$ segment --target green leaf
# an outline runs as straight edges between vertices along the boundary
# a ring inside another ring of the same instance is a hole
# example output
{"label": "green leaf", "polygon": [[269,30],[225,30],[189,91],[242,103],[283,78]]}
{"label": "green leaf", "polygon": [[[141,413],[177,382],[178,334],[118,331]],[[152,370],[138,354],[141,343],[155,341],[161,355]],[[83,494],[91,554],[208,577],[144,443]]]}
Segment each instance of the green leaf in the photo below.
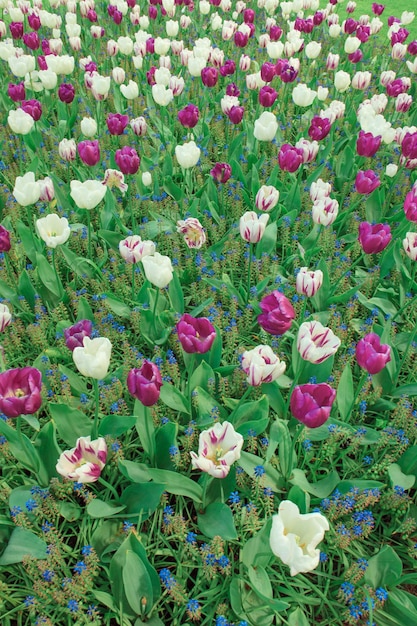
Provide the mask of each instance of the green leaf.
{"label": "green leaf", "polygon": [[173,273],[173,278],[169,284],[169,297],[173,308],[176,313],[183,314],[185,309],[184,298],[184,294],[182,289],[181,282],[176,272]]}
{"label": "green leaf", "polygon": [[288,626],[310,626],[310,623],[301,608],[298,607],[296,610],[289,614],[288,619]]}
{"label": "green leaf", "polygon": [[402,562],[399,556],[391,546],[384,546],[377,554],[368,560],[368,566],[366,570],[364,578],[366,583],[371,585],[375,589],[380,586],[385,587],[391,587],[397,585],[402,573]]}
{"label": "green leaf", "polygon": [[61,364],[58,364],[58,369],[60,373],[66,376],[70,385],[72,393],[78,396],[88,393],[87,386],[85,382],[85,379],[80,376],[67,367]]}
{"label": "green leaf", "polygon": [[272,254],[276,250],[277,234],[277,226],[276,222],[273,222],[266,227],[264,234],[259,242],[256,246],[255,253],[257,259],[261,259],[262,255],[267,254]]}
{"label": "green leaf", "polygon": [[134,412],[136,429],[140,439],[143,448],[150,460],[152,466],[154,463],[156,449],[155,442],[155,431],[154,424],[150,408],[143,405],[139,400],[135,400],[134,408]]}
{"label": "green leaf", "polygon": [[294,503],[299,507],[300,513],[305,514],[308,512],[310,505],[310,497],[308,493],[297,485],[291,487],[288,493],[287,499]]}
{"label": "green leaf", "polygon": [[51,293],[58,298],[62,298],[64,291],[61,281],[57,276],[53,268],[42,254],[36,253],[36,261],[38,277],[41,282],[46,288]]}
{"label": "green leaf", "polygon": [[45,542],[35,534],[28,530],[17,526],[13,531],[6,547],[0,558],[0,565],[3,566],[22,562],[25,556],[30,556],[36,559],[44,559],[47,555],[47,546]]}
{"label": "green leaf", "polygon": [[18,290],[20,295],[23,296],[33,311],[35,305],[35,299],[36,291],[32,284],[31,280],[30,280],[28,272],[25,269],[21,271],[18,284]]}
{"label": "green leaf", "polygon": [[139,516],[142,521],[148,519],[156,509],[160,503],[161,496],[165,489],[165,485],[152,482],[147,482],[143,483],[137,483],[130,485],[124,489],[120,500],[125,506],[127,514]]}
{"label": "green leaf", "polygon": [[125,318],[131,318],[131,310],[123,301],[109,293],[104,293],[105,297],[104,302],[107,307],[115,314],[120,317]]}
{"label": "green leaf", "polygon": [[183,394],[171,384],[165,381],[161,389],[160,398],[164,404],[176,411],[185,413],[189,416],[190,412],[187,400]]}
{"label": "green leaf", "polygon": [[401,487],[406,490],[411,489],[415,483],[416,477],[415,475],[407,475],[402,472],[400,467],[397,463],[392,463],[387,468],[390,479],[393,487],[397,486]]}
{"label": "green leaf", "polygon": [[273,561],[274,557],[270,547],[269,537],[271,532],[272,518],[270,518],[256,535],[245,542],[241,551],[241,560],[247,567],[252,566],[256,567],[259,566],[266,567]]}
{"label": "green leaf", "polygon": [[135,614],[142,614],[143,607],[148,607],[148,612],[153,608],[153,593],[151,581],[145,566],[139,556],[135,552],[127,550],[126,555],[126,560],[122,572],[124,589],[126,596],[128,602]]}
{"label": "green leaf", "polygon": [[254,477],[254,469],[258,466],[264,466],[265,472],[263,479],[263,483],[265,487],[270,487],[275,492],[281,492],[282,482],[282,478],[278,471],[259,457],[247,452],[242,452],[240,458],[237,462],[250,477]]}
{"label": "green leaf", "polygon": [[37,435],[33,444],[38,451],[41,464],[41,470],[44,474],[43,479],[43,484],[49,484],[50,479],[57,476],[56,465],[61,453],[61,451],[57,443],[56,436],[55,426],[53,422],[49,420],[42,428]]}
{"label": "green leaf", "polygon": [[329,496],[340,483],[340,478],[338,474],[335,470],[331,471],[326,477],[314,483],[309,483],[303,470],[295,468],[292,473],[292,477],[290,480],[291,484],[296,485],[307,492],[319,498],[325,498]]}
{"label": "green leaf", "polygon": [[155,433],[155,447],[156,451],[155,456],[156,466],[161,469],[174,470],[175,467],[170,454],[170,450],[173,446],[177,446],[178,425],[172,422],[168,422],[157,429]]}
{"label": "green leaf", "polygon": [[202,387],[207,391],[209,380],[215,381],[215,375],[213,370],[207,362],[203,360],[194,371],[191,376],[190,383],[190,389],[192,390],[198,387]]}
{"label": "green leaf", "polygon": [[212,539],[216,536],[220,536],[223,540],[236,540],[238,536],[234,523],[233,513],[229,507],[225,504],[216,502],[209,505],[203,513],[197,514],[197,523],[200,531],[207,537]]}
{"label": "green leaf", "polygon": [[356,479],[354,480],[344,480],[340,481],[337,487],[340,492],[344,494],[351,490],[352,488],[356,488],[362,491],[366,489],[381,489],[386,484],[380,481],[372,480],[364,480]]}
{"label": "green leaf", "polygon": [[110,517],[126,509],[125,505],[114,504],[108,501],[104,501],[98,498],[95,498],[89,502],[86,509],[88,514],[93,518],[99,518]]}
{"label": "green leaf", "polygon": [[75,272],[78,276],[82,278],[86,277],[91,278],[101,278],[101,272],[98,266],[93,262],[89,259],[83,257],[79,257],[66,246],[62,245],[60,249],[65,261],[70,269]]}
{"label": "green leaf", "polygon": [[270,383],[263,383],[261,388],[263,393],[267,396],[270,405],[279,417],[283,418],[285,410],[285,403],[279,388],[277,381]]}
{"label": "green leaf", "polygon": [[98,432],[100,436],[104,436],[109,435],[116,438],[123,434],[132,428],[135,424],[136,420],[135,416],[110,415],[103,418],[100,422]]}
{"label": "green leaf", "polygon": [[79,321],[85,319],[89,320],[93,322],[95,321],[93,312],[86,298],[82,297],[79,300],[78,304],[78,308],[77,321]]}
{"label": "green leaf", "polygon": [[51,416],[57,427],[58,433],[65,443],[72,447],[76,445],[76,440],[80,437],[91,435],[92,424],[92,420],[83,413],[64,404],[51,403],[48,405]]}
{"label": "green leaf", "polygon": [[153,468],[149,468],[146,464],[139,464],[128,461],[120,461],[119,466],[124,475],[134,482],[141,483],[151,480],[164,485],[164,490],[173,494],[189,497],[198,503],[202,502],[203,491],[201,486],[190,478],[173,471]]}
{"label": "green leaf", "polygon": [[408,448],[398,460],[398,464],[403,472],[408,475],[412,474],[417,477],[417,444]]}
{"label": "green leaf", "polygon": [[110,609],[117,614],[120,608],[117,607],[112,595],[106,592],[101,591],[93,589],[92,592],[96,600],[102,604]]}
{"label": "green leaf", "polygon": [[234,426],[236,430],[238,428],[247,421],[265,420],[269,421],[269,402],[265,394],[258,400],[245,403],[237,407],[237,409],[230,414],[229,419]]}
{"label": "green leaf", "polygon": [[396,398],[402,397],[403,396],[407,396],[412,397],[417,395],[417,384],[415,383],[409,383],[411,384],[406,384],[401,386],[397,388],[391,393],[391,397]]}
{"label": "green leaf", "polygon": [[352,371],[349,364],[347,364],[344,369],[337,389],[336,399],[341,419],[345,422],[349,417],[353,406],[354,398],[354,391]]}
{"label": "green leaf", "polygon": [[39,472],[41,465],[40,457],[35,447],[29,438],[22,433],[19,433],[4,421],[0,419],[0,434],[6,437],[10,450],[16,459],[27,469],[37,474]]}
{"label": "green leaf", "polygon": [[72,522],[77,520],[81,517],[82,513],[82,509],[77,503],[69,502],[60,502],[59,507],[59,512],[61,516],[68,521]]}

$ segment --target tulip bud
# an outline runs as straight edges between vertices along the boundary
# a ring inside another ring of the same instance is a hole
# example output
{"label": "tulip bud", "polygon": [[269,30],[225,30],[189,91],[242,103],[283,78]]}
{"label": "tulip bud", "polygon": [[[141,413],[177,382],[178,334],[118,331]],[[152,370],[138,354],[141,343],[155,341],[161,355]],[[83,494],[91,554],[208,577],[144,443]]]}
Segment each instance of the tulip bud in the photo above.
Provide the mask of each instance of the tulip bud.
{"label": "tulip bud", "polygon": [[296,278],[296,290],[298,294],[303,295],[310,297],[314,296],[321,287],[323,282],[323,272],[320,270],[313,271],[309,271],[307,267],[302,267],[299,271]]}
{"label": "tulip bud", "polygon": [[375,254],[380,252],[385,249],[390,242],[392,238],[390,227],[388,224],[371,224],[367,222],[362,222],[359,226],[359,234],[358,239],[362,248],[366,254]]}
{"label": "tulip bud", "polygon": [[184,314],[180,319],[176,327],[179,340],[183,349],[187,353],[193,353],[204,354],[210,350],[216,336],[216,331],[214,327],[208,319],[209,318],[195,318],[188,314]]}
{"label": "tulip bud", "polygon": [[370,374],[376,374],[382,370],[391,359],[390,352],[391,350],[389,345],[382,344],[379,336],[375,333],[369,333],[358,342],[355,353],[357,361],[360,367],[366,370]]}
{"label": "tulip bud", "polygon": [[263,211],[269,211],[273,209],[277,204],[279,199],[280,194],[278,190],[273,186],[263,185],[258,191],[256,195],[255,202],[257,209]]}
{"label": "tulip bud", "polygon": [[267,332],[275,336],[280,336],[289,330],[295,317],[295,312],[293,307],[289,300],[280,292],[276,290],[263,298],[259,304],[262,312],[257,319],[259,325]]}
{"label": "tulip bud", "polygon": [[331,409],[336,396],[336,391],[326,383],[318,384],[307,384],[296,386],[292,393],[290,401],[290,409],[293,416],[299,421],[304,424],[309,428],[315,428],[319,427],[326,422],[330,415]]}
{"label": "tulip bud", "polygon": [[142,258],[142,262],[146,279],[157,287],[162,289],[168,285],[173,278],[173,270],[170,258],[159,253],[157,251],[152,255],[147,255]]}
{"label": "tulip bud", "polygon": [[239,225],[240,229],[240,234],[242,238],[249,243],[258,243],[261,239],[265,231],[267,223],[269,219],[269,215],[263,215],[258,217],[256,213],[252,211],[247,211],[240,219]]}
{"label": "tulip bud", "polygon": [[7,305],[6,305],[2,303],[0,305],[0,332],[3,332],[8,325],[10,324],[11,320],[12,317],[9,309]]}
{"label": "tulip bud", "polygon": [[130,394],[138,400],[145,406],[153,406],[158,401],[160,394],[160,388],[162,387],[163,383],[161,374],[157,366],[149,360],[144,360],[142,366],[139,368],[130,369],[127,379],[127,386]]}

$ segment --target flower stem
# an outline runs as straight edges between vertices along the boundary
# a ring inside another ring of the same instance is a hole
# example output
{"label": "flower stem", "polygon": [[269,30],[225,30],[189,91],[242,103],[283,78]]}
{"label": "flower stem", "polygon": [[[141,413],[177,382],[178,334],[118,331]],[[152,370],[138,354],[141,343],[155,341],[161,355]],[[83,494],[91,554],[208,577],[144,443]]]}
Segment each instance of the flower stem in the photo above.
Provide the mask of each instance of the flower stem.
{"label": "flower stem", "polygon": [[116,500],[120,499],[119,498],[119,496],[116,490],[110,483],[100,476],[99,475],[98,481],[96,482],[98,482],[105,487],[112,493]]}
{"label": "flower stem", "polygon": [[92,432],[92,440],[96,439],[98,435],[98,428],[99,406],[99,394],[98,379],[92,379],[92,381],[94,392],[94,418]]}
{"label": "flower stem", "polygon": [[91,246],[91,219],[90,212],[91,211],[87,210],[87,217],[88,237],[88,257],[91,261],[92,259],[92,258],[91,251],[92,253]]}
{"label": "flower stem", "polygon": [[251,283],[251,273],[252,263],[253,247],[251,243],[249,245],[248,270],[247,279],[247,302],[249,302]]}

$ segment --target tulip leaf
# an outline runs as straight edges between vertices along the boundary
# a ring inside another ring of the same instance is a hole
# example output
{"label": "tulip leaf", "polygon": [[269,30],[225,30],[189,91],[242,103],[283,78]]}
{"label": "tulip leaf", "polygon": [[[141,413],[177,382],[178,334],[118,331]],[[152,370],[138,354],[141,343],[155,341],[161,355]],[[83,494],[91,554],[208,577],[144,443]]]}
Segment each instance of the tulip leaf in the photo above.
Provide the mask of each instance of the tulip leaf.
{"label": "tulip leaf", "polygon": [[161,496],[165,489],[165,485],[152,482],[147,482],[143,483],[135,483],[130,485],[124,489],[120,500],[125,506],[126,510],[124,514],[140,516],[140,519],[143,521],[149,518],[156,509],[160,503]]}
{"label": "tulip leaf", "polygon": [[368,566],[365,573],[364,579],[366,583],[370,585],[375,589],[381,586],[384,587],[391,587],[397,585],[401,577],[403,568],[401,559],[391,546],[383,546],[379,552],[368,560]]}
{"label": "tulip leaf", "polygon": [[88,514],[93,518],[99,518],[110,517],[127,509],[125,504],[120,505],[116,504],[113,505],[110,501],[104,501],[98,498],[95,498],[89,502],[86,509]]}
{"label": "tulip leaf", "polygon": [[65,261],[70,269],[75,272],[78,276],[82,278],[86,277],[91,278],[101,278],[101,272],[98,266],[94,262],[89,259],[82,257],[77,256],[76,254],[69,249],[66,245],[60,246],[60,250]]}
{"label": "tulip leaf", "polygon": [[36,449],[29,438],[22,433],[17,431],[2,420],[0,420],[0,434],[7,438],[10,450],[15,458],[24,465],[24,467],[36,474],[38,473],[41,466],[41,461]]}
{"label": "tulip leaf", "polygon": [[178,425],[173,422],[168,422],[157,429],[155,433],[155,444],[156,452],[155,456],[156,464],[159,469],[176,470],[172,460],[170,452],[172,447],[177,447],[177,443]]}
{"label": "tulip leaf", "polygon": [[258,436],[266,430],[269,424],[269,418],[265,418],[246,422],[235,428],[236,432],[240,434],[246,439],[253,436]]}
{"label": "tulip leaf", "polygon": [[207,506],[204,512],[197,515],[197,523],[200,530],[205,536],[212,539],[216,536],[220,536],[224,540],[236,540],[238,537],[234,522],[233,514],[231,510],[226,504],[217,502]]}
{"label": "tulip leaf", "polygon": [[185,305],[184,300],[184,295],[180,280],[178,276],[177,272],[173,272],[173,277],[169,284],[169,297],[174,310],[176,313],[183,314]]}
{"label": "tulip leaf", "polygon": [[135,400],[134,409],[134,413],[136,429],[140,439],[143,449],[148,456],[151,462],[151,465],[154,465],[155,451],[156,451],[155,442],[155,431],[154,424],[150,408],[143,405],[139,400]]}
{"label": "tulip leaf", "polygon": [[334,354],[319,364],[311,363],[304,360],[304,366],[300,375],[299,380],[299,384],[307,383],[312,379],[319,383],[326,382],[332,374],[333,368],[334,358]]}
{"label": "tulip leaf", "polygon": [[305,614],[300,607],[297,607],[297,609],[288,615],[288,626],[310,626],[310,623]]}
{"label": "tulip leaf", "polygon": [[345,367],[339,382],[336,397],[337,404],[340,416],[342,421],[348,421],[354,402],[354,389],[352,372],[349,363]]}
{"label": "tulip leaf", "polygon": [[36,258],[36,254],[41,252],[42,246],[38,238],[34,236],[34,229],[27,226],[21,221],[19,220],[16,225],[16,228],[24,249],[25,254],[29,258],[32,263],[36,265],[37,260]]}
{"label": "tulip leaf", "polygon": [[281,492],[282,478],[278,471],[269,464],[264,461],[265,460],[253,454],[246,452],[242,452],[240,458],[237,462],[250,477],[254,477],[254,469],[258,466],[263,466],[265,470],[262,480],[265,487],[270,487],[275,492]]}
{"label": "tulip leaf", "polygon": [[91,435],[92,424],[93,426],[92,420],[79,410],[72,408],[65,404],[50,403],[48,406],[53,420],[55,422],[59,435],[66,444],[72,447],[75,446],[76,440],[80,437]]}
{"label": "tulip leaf", "polygon": [[105,297],[104,302],[109,309],[116,315],[123,318],[131,318],[131,311],[129,307],[121,300],[110,293],[106,293],[102,295],[106,296]]}
{"label": "tulip leaf", "polygon": [[42,428],[37,435],[34,444],[35,448],[39,451],[39,457],[41,462],[40,475],[42,474],[43,484],[47,485],[50,481],[50,479],[57,476],[56,465],[60,455],[61,451],[57,443],[55,426],[53,421],[48,421]]}
{"label": "tulip leaf", "polygon": [[23,296],[29,305],[32,310],[34,310],[35,304],[35,299],[36,291],[32,284],[27,271],[25,269],[21,271],[18,284],[18,289],[19,295]]}
{"label": "tulip leaf", "polygon": [[174,410],[185,413],[189,416],[190,411],[186,397],[173,385],[165,381],[160,390],[160,398],[163,403]]}
{"label": "tulip leaf", "polygon": [[88,392],[87,386],[84,379],[69,368],[65,366],[60,363],[58,367],[59,372],[67,378],[71,388],[72,394],[79,396],[82,394],[87,394]]}
{"label": "tulip leaf", "polygon": [[98,431],[100,436],[110,435],[113,437],[118,437],[126,432],[131,429],[135,425],[136,421],[136,416],[110,415],[103,418],[100,422]]}
{"label": "tulip leaf", "polygon": [[42,254],[36,253],[36,259],[37,271],[39,279],[46,289],[58,298],[62,297],[64,290],[61,281],[50,264]]}
{"label": "tulip leaf", "polygon": [[331,471],[326,477],[314,483],[309,483],[305,475],[304,471],[296,468],[292,470],[292,478],[290,479],[290,483],[299,487],[318,498],[325,498],[329,496],[340,483],[340,478],[338,474],[335,470]]}
{"label": "tulip leaf", "polygon": [[203,489],[197,482],[177,472],[163,469],[150,468],[144,463],[141,464],[123,460],[119,463],[119,467],[123,475],[132,481],[138,483],[146,482],[151,480],[164,485],[164,490],[173,494],[189,497],[193,500],[198,503],[202,502]]}
{"label": "tulip leaf", "polygon": [[81,507],[77,504],[72,502],[60,502],[59,507],[59,514],[63,517],[68,521],[72,522],[77,520],[81,517],[82,511]]}
{"label": "tulip leaf", "polygon": [[248,402],[239,406],[233,411],[229,417],[229,421],[237,428],[248,421],[252,421],[269,419],[269,402],[265,394],[259,400]]}
{"label": "tulip leaf", "polygon": [[412,474],[417,476],[417,445],[413,445],[406,450],[400,457],[398,460],[398,464],[401,470],[406,474]]}
{"label": "tulip leaf", "polygon": [[203,360],[194,371],[191,376],[190,383],[190,389],[193,390],[198,386],[204,388],[207,392],[208,390],[209,381],[215,382],[215,375],[213,370],[207,362]]}
{"label": "tulip leaf", "polygon": [[263,393],[267,396],[270,405],[279,417],[283,418],[285,410],[285,403],[283,398],[277,381],[274,381],[270,383],[263,383],[261,388]]}
{"label": "tulip leaf", "polygon": [[127,600],[135,614],[141,614],[143,607],[148,607],[148,610],[151,610],[153,606],[153,593],[151,580],[144,564],[138,555],[131,550],[127,550],[125,563],[122,571],[123,585]]}
{"label": "tulip leaf", "polygon": [[400,467],[397,463],[392,463],[387,468],[390,479],[393,487],[397,486],[401,487],[406,490],[411,489],[415,482],[416,476],[411,474],[407,475],[402,472]]}
{"label": "tulip leaf", "polygon": [[244,543],[243,547],[241,550],[241,559],[244,565],[249,566],[257,567],[259,566],[266,567],[273,561],[274,557],[270,547],[270,543],[269,539],[271,530],[272,518],[270,518],[257,534]]}
{"label": "tulip leaf", "polygon": [[0,567],[22,562],[25,557],[29,556],[36,559],[44,559],[47,555],[47,546],[44,540],[25,528],[17,527],[13,530],[7,545],[3,553],[0,558]]}
{"label": "tulip leaf", "polygon": [[[344,480],[340,481],[337,485],[338,490],[341,494],[345,494],[354,488],[361,490],[361,491],[371,489],[380,489],[386,484],[379,481],[373,480],[366,480],[357,479],[353,480]],[[322,497],[328,497],[326,496],[319,496]]]}
{"label": "tulip leaf", "polygon": [[267,226],[263,235],[261,239],[256,246],[256,258],[259,259],[265,254],[272,254],[276,248],[277,234],[277,226],[276,222],[273,222]]}

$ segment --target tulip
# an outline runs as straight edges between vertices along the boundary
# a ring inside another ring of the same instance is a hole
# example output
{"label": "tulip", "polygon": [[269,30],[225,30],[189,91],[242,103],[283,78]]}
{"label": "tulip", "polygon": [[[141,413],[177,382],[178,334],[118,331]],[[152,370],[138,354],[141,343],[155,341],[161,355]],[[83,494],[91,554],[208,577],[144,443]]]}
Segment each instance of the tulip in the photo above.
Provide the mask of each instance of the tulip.
{"label": "tulip", "polygon": [[124,177],[123,173],[118,170],[112,169],[106,169],[104,174],[104,178],[102,184],[111,189],[114,187],[120,190],[123,196],[127,192],[128,186],[124,181]]}
{"label": "tulip", "polygon": [[306,360],[317,365],[321,363],[331,356],[335,354],[341,343],[340,339],[328,328],[323,326],[320,322],[314,321],[301,323],[297,338],[297,348],[302,359]]}
{"label": "tulip", "polygon": [[194,128],[199,120],[199,111],[198,107],[192,104],[188,104],[188,105],[179,111],[177,115],[178,119],[182,126],[186,128]]}
{"label": "tulip", "polygon": [[358,365],[370,374],[376,374],[382,370],[391,359],[390,353],[391,349],[389,345],[381,343],[380,337],[375,333],[369,333],[359,341],[356,347],[355,354]]}
{"label": "tulip", "polygon": [[204,354],[210,350],[216,336],[216,330],[208,319],[209,318],[195,318],[188,314],[184,314],[180,319],[176,327],[179,340],[183,349],[186,353],[193,354],[193,353]]}
{"label": "tulip", "polygon": [[330,183],[324,181],[320,178],[318,178],[317,181],[312,182],[310,189],[310,199],[314,202],[320,198],[324,198],[329,196],[331,192],[332,188]]}
{"label": "tulip", "polygon": [[46,177],[38,181],[40,188],[40,201],[45,202],[51,202],[55,197],[55,191],[52,179],[50,177]]}
{"label": "tulip", "polygon": [[309,428],[317,428],[326,422],[330,415],[331,409],[336,396],[336,391],[326,383],[318,384],[307,384],[296,386],[292,393],[290,401],[290,407],[292,415],[299,421]]}
{"label": "tulip", "polygon": [[147,255],[142,258],[142,262],[144,269],[146,279],[158,288],[164,288],[170,283],[173,277],[173,270],[170,258],[159,253],[156,252],[152,255]]}
{"label": "tulip", "polygon": [[206,237],[204,229],[200,222],[197,218],[188,218],[185,220],[181,220],[177,221],[177,232],[183,234],[186,245],[190,248],[198,249],[202,247],[206,241]]}
{"label": "tulip", "polygon": [[129,119],[128,115],[122,115],[118,113],[113,114],[109,113],[106,120],[107,127],[111,135],[122,135],[126,127],[129,122]]}
{"label": "tulip", "polygon": [[138,170],[140,165],[140,158],[135,149],[129,146],[125,146],[122,148],[117,150],[115,154],[115,160],[122,173],[126,175],[131,174],[131,175],[135,174]]}
{"label": "tulip", "polygon": [[83,341],[85,337],[91,338],[92,330],[92,321],[84,319],[77,322],[73,325],[65,329],[64,328],[64,333],[65,341],[67,348],[72,351],[77,347],[81,348],[84,346]]}
{"label": "tulip", "polygon": [[210,88],[214,87],[217,83],[219,74],[218,70],[214,67],[206,67],[201,70],[201,77],[203,85]]}
{"label": "tulip", "polygon": [[33,117],[29,114],[25,112],[22,108],[15,110],[10,110],[7,118],[8,124],[13,132],[17,134],[25,135],[29,133],[32,129],[35,123]]}
{"label": "tulip", "polygon": [[404,205],[404,210],[407,220],[417,223],[417,190],[414,186],[407,194],[405,198]]}
{"label": "tulip", "polygon": [[24,100],[26,96],[25,95],[25,90],[24,83],[22,82],[18,84],[9,83],[7,92],[9,97],[15,102],[18,102]]}
{"label": "tulip", "polygon": [[222,163],[218,162],[210,171],[210,173],[214,180],[223,184],[227,182],[230,178],[232,174],[231,166],[227,163]]}
{"label": "tulip", "polygon": [[360,90],[365,90],[370,84],[372,76],[371,72],[356,72],[352,79],[352,83],[351,81],[352,88]]}
{"label": "tulip", "polygon": [[58,90],[58,96],[61,101],[67,104],[69,104],[73,102],[75,95],[75,89],[73,85],[68,83],[65,83],[61,84]]}
{"label": "tulip", "polygon": [[244,352],[242,356],[242,368],[247,376],[247,382],[252,386],[258,386],[264,383],[269,383],[275,381],[285,372],[286,364],[277,357],[269,346],[265,345],[260,345],[253,349]]}
{"label": "tulip", "polygon": [[106,193],[107,187],[97,180],[88,180],[82,183],[79,181],[73,180],[70,184],[71,189],[70,194],[75,203],[79,209],[86,209],[90,210],[96,207],[103,199]]}
{"label": "tulip", "polygon": [[259,325],[268,333],[277,336],[282,335],[289,330],[295,317],[295,312],[293,307],[289,300],[279,291],[275,290],[263,298],[259,305],[262,311],[257,320]]}
{"label": "tulip", "polygon": [[201,151],[193,140],[182,145],[177,145],[175,148],[175,154],[179,164],[182,168],[187,169],[192,167],[196,165],[200,157]]}
{"label": "tulip", "polygon": [[348,90],[351,82],[350,75],[346,72],[339,70],[335,75],[334,79],[334,83],[336,90],[342,93]]}
{"label": "tulip", "polygon": [[18,176],[15,181],[15,185],[13,190],[13,194],[17,202],[22,206],[28,206],[37,202],[40,196],[40,187],[39,183],[35,181],[35,176],[33,172],[29,172],[22,176]]}
{"label": "tulip", "polygon": [[11,247],[10,237],[10,233],[4,226],[0,225],[0,252],[6,252],[10,251]]}
{"label": "tulip", "polygon": [[130,125],[135,135],[139,136],[143,136],[146,134],[147,130],[147,123],[144,117],[140,116],[140,117],[134,119],[130,121]]}
{"label": "tulip", "polygon": [[278,162],[280,167],[283,171],[287,171],[292,173],[296,171],[300,166],[303,162],[303,151],[300,149],[295,147],[290,144],[283,144],[280,149],[278,156]]}
{"label": "tulip", "polygon": [[311,122],[308,132],[309,136],[313,140],[319,141],[325,138],[329,133],[331,129],[331,124],[329,118],[323,118],[319,116],[314,116]]}
{"label": "tulip", "polygon": [[263,185],[257,192],[255,200],[255,204],[257,209],[263,211],[269,211],[273,209],[278,203],[280,194],[278,190],[273,186]]}
{"label": "tulip", "polygon": [[271,112],[265,111],[261,115],[254,123],[254,136],[257,140],[262,141],[272,141],[275,137],[276,133],[278,129],[278,123],[275,115]]}
{"label": "tulip", "polygon": [[261,106],[268,107],[272,107],[275,102],[278,96],[276,90],[269,86],[265,86],[260,89],[259,94],[259,102]]}
{"label": "tulip", "polygon": [[64,138],[59,144],[58,149],[59,154],[62,159],[66,161],[73,161],[76,156],[77,147],[74,139],[69,140]]}
{"label": "tulip", "polygon": [[356,148],[358,155],[366,157],[371,157],[375,155],[379,148],[381,144],[382,137],[379,135],[375,137],[372,133],[368,133],[362,130],[361,130],[357,139]]}
{"label": "tulip", "polygon": [[150,361],[145,359],[140,368],[131,369],[128,374],[127,381],[127,386],[130,394],[141,402],[145,406],[153,406],[158,401],[160,394],[160,389],[163,384],[161,373],[156,365]]}
{"label": "tulip", "polygon": [[247,211],[240,219],[239,225],[241,238],[250,243],[258,243],[261,239],[265,231],[267,223],[269,219],[269,215],[263,215],[258,217],[256,213],[252,211]]}
{"label": "tulip", "polygon": [[122,85],[120,86],[120,90],[122,94],[126,99],[131,100],[138,98],[139,94],[139,89],[138,84],[131,80],[130,79],[128,85]]}
{"label": "tulip", "polygon": [[102,436],[92,442],[90,436],[77,438],[76,447],[61,454],[56,465],[56,471],[61,475],[69,480],[81,483],[91,483],[97,481],[105,465],[107,458],[107,445],[105,440]]}
{"label": "tulip", "polygon": [[270,62],[265,62],[261,67],[261,77],[263,81],[268,82],[266,83],[271,82],[276,75],[276,65]]}
{"label": "tulip", "polygon": [[417,261],[417,233],[407,232],[406,236],[403,240],[403,246],[404,250],[409,258],[413,261]]}
{"label": "tulip", "polygon": [[312,218],[314,223],[319,225],[328,226],[332,224],[336,220],[338,213],[339,209],[339,205],[336,199],[332,199],[329,197],[321,197],[313,203],[312,214]]}
{"label": "tulip", "polygon": [[270,546],[273,553],[289,566],[291,576],[312,571],[319,565],[320,553],[316,546],[323,540],[325,531],[329,531],[329,524],[327,520],[322,514],[317,512],[306,514],[300,514],[298,506],[288,499],[280,503],[278,514],[272,516],[272,526],[270,536]]}
{"label": "tulip", "polygon": [[200,433],[198,454],[191,452],[192,467],[203,471],[216,478],[225,478],[228,474],[233,463],[240,458],[241,451],[243,444],[243,437],[235,431],[231,423],[226,421],[221,424],[216,422],[213,427]]}
{"label": "tulip", "polygon": [[146,187],[148,187],[152,185],[152,176],[150,172],[147,171],[142,173],[142,178],[141,176],[142,184]]}
{"label": "tulip", "polygon": [[300,83],[292,90],[292,98],[295,105],[302,107],[306,107],[310,106],[313,102],[317,95],[317,92],[311,89],[304,84]]}
{"label": "tulip", "polygon": [[375,254],[380,252],[385,249],[390,242],[392,238],[390,227],[388,224],[371,224],[368,222],[362,222],[359,226],[359,234],[358,239],[362,248],[366,254]]}
{"label": "tulip", "polygon": [[365,194],[369,194],[377,188],[380,184],[380,180],[376,173],[372,170],[361,171],[360,170],[357,175],[355,181],[355,185],[357,193]]}
{"label": "tulip", "polygon": [[68,221],[65,217],[60,217],[56,214],[50,214],[45,217],[41,218],[36,221],[36,228],[39,235],[48,247],[54,249],[58,246],[66,242],[70,236],[71,232]]}
{"label": "tulip", "polygon": [[319,149],[319,145],[317,141],[313,141],[311,142],[301,137],[295,144],[295,148],[301,151],[303,156],[302,157],[302,163],[310,163],[316,159]]}
{"label": "tulip", "polygon": [[385,5],[376,3],[372,3],[372,9],[373,13],[377,16],[381,15],[385,8]]}
{"label": "tulip", "polygon": [[321,287],[323,282],[323,272],[320,270],[313,271],[309,271],[307,267],[302,267],[299,271],[296,278],[296,290],[298,294],[303,295],[310,297],[314,296]]}
{"label": "tulip", "polygon": [[169,88],[168,88],[163,85],[156,84],[152,86],[152,95],[155,102],[160,106],[167,106],[173,99],[173,91]]}
{"label": "tulip", "polygon": [[99,380],[105,378],[108,372],[110,361],[112,345],[108,338],[96,338],[92,339],[86,335],[83,340],[83,347],[74,347],[73,354],[73,359],[76,366],[79,371],[83,376],[87,376]]}
{"label": "tulip", "polygon": [[36,413],[42,404],[41,392],[42,380],[42,374],[38,369],[31,367],[13,369],[0,373],[0,411],[9,418],[13,418],[22,415]]}
{"label": "tulip", "polygon": [[410,159],[417,159],[417,132],[407,132],[403,138],[401,142],[401,151],[403,156]]}
{"label": "tulip", "polygon": [[41,118],[42,114],[42,107],[39,101],[35,99],[29,100],[23,100],[21,103],[21,109],[32,117],[35,122]]}
{"label": "tulip", "polygon": [[0,305],[0,332],[3,332],[8,325],[10,324],[11,320],[12,317],[9,309],[7,305],[6,305],[2,303]]}
{"label": "tulip", "polygon": [[244,107],[240,106],[232,106],[227,115],[228,115],[229,119],[231,123],[236,125],[240,123],[242,121],[244,113]]}
{"label": "tulip", "polygon": [[97,164],[100,160],[100,151],[99,144],[98,140],[84,140],[79,143],[77,147],[78,153],[81,159],[85,164],[89,166],[93,166]]}
{"label": "tulip", "polygon": [[123,259],[128,263],[138,263],[145,256],[155,254],[155,243],[149,240],[142,241],[141,237],[137,235],[127,237],[119,243],[119,251]]}

